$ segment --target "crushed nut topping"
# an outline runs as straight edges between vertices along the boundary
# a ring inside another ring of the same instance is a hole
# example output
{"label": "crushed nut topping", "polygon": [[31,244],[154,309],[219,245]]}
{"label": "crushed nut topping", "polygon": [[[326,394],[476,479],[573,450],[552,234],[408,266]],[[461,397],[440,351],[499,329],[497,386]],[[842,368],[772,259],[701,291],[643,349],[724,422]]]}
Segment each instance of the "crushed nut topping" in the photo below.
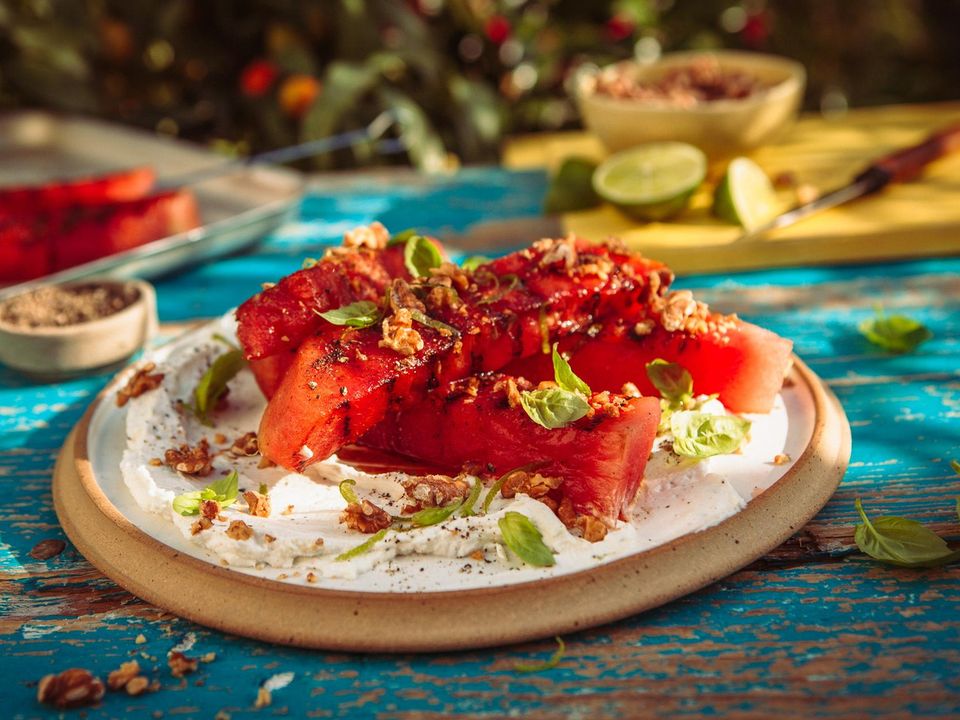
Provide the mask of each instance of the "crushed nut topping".
{"label": "crushed nut topping", "polygon": [[194,658],[189,658],[179,651],[173,651],[168,656],[168,665],[173,676],[179,678],[191,673],[197,669],[198,665],[198,660]]}
{"label": "crushed nut topping", "polygon": [[201,500],[199,511],[202,517],[211,520],[218,518],[221,509],[218,501],[209,499]]}
{"label": "crushed nut topping", "polygon": [[466,290],[470,287],[471,281],[469,274],[460,267],[450,262],[443,262],[439,267],[430,269],[431,278],[427,281],[432,284],[438,283],[461,290]]}
{"label": "crushed nut topping", "polygon": [[385,248],[390,238],[389,233],[383,224],[379,222],[374,222],[367,226],[360,226],[349,231],[344,234],[343,246],[347,248],[366,248],[374,250],[380,250]]}
{"label": "crushed nut topping", "polygon": [[510,408],[515,409],[521,405],[521,390],[526,390],[530,389],[530,384],[523,378],[515,378],[508,376],[494,382],[493,391],[504,391]]}
{"label": "crushed nut topping", "polygon": [[785,465],[791,462],[792,458],[787,454],[782,453],[776,455],[773,459],[773,464],[779,466]]}
{"label": "crushed nut topping", "polygon": [[412,328],[413,322],[410,310],[402,307],[382,321],[383,338],[379,342],[379,346],[389,348],[405,356],[412,355],[425,347],[421,334]]}
{"label": "crushed nut topping", "polygon": [[256,456],[259,452],[257,432],[250,431],[234,440],[229,450],[232,455],[239,456]]}
{"label": "crushed nut topping", "polygon": [[203,477],[209,475],[213,470],[209,444],[206,438],[202,438],[195,448],[185,443],[178,448],[166,450],[164,458],[166,464],[179,472]]}
{"label": "crushed nut topping", "polygon": [[563,524],[571,531],[578,531],[582,537],[590,542],[597,542],[605,538],[608,528],[602,521],[591,515],[578,514],[569,498],[564,497],[555,512]]}
{"label": "crushed nut topping", "polygon": [[121,664],[120,668],[109,673],[107,681],[107,686],[112,690],[119,690],[125,687],[129,681],[140,675],[140,669],[139,664],[135,659]]}
{"label": "crushed nut topping", "polygon": [[627,382],[623,384],[621,390],[621,394],[627,397],[632,398],[637,398],[641,397],[641,393],[636,385],[632,382]]}
{"label": "crushed nut topping", "polygon": [[247,540],[253,536],[253,529],[242,520],[233,520],[229,525],[226,531],[226,535],[232,539],[239,541],[243,541]]}
{"label": "crushed nut topping", "polygon": [[265,686],[260,686],[258,689],[257,696],[254,703],[254,709],[260,709],[271,705],[272,700],[270,691]]}
{"label": "crushed nut topping", "polygon": [[147,678],[143,676],[137,676],[130,679],[125,686],[125,689],[128,695],[133,696],[139,696],[148,690],[149,686],[149,682]]}
{"label": "crushed nut topping", "polygon": [[117,392],[116,403],[118,407],[123,407],[130,399],[138,397],[149,391],[158,388],[164,378],[164,373],[152,373],[156,368],[156,364],[152,362],[148,362],[136,371],[124,387]]}
{"label": "crushed nut topping", "polygon": [[246,490],[243,494],[244,499],[248,505],[250,514],[259,517],[269,517],[271,510],[271,505],[268,495],[250,490]]}
{"label": "crushed nut topping", "polygon": [[213,524],[210,518],[205,517],[201,517],[191,525],[191,535],[196,535],[212,527]]}
{"label": "crushed nut topping", "polygon": [[101,680],[91,674],[88,670],[77,668],[70,668],[58,674],[46,675],[39,681],[37,691],[37,698],[39,702],[61,709],[67,709],[94,705],[102,699],[105,689]]}
{"label": "crushed nut topping", "polygon": [[636,336],[641,337],[648,335],[653,332],[655,325],[653,320],[648,319],[646,320],[639,321],[633,326],[633,331]]}
{"label": "crushed nut topping", "polygon": [[533,248],[544,252],[540,262],[541,267],[560,262],[562,262],[568,270],[573,268],[577,261],[577,251],[575,246],[576,238],[572,234],[562,239],[543,239],[534,244]]}
{"label": "crushed nut topping", "polygon": [[406,496],[411,499],[413,504],[406,507],[405,511],[414,512],[424,508],[444,506],[457,499],[465,499],[469,494],[471,487],[461,476],[455,478],[442,475],[427,475],[418,477],[408,477],[402,481]]}
{"label": "crushed nut topping", "polygon": [[343,510],[340,516],[340,522],[344,524],[349,528],[368,534],[375,533],[390,526],[392,522],[391,516],[366,498],[359,503],[351,503]]}
{"label": "crushed nut topping", "polygon": [[538,473],[531,473],[524,471],[515,471],[508,475],[501,488],[501,495],[505,498],[512,498],[519,494],[525,494],[536,499],[545,497],[550,491],[558,488],[562,483],[562,478],[545,476]]}
{"label": "crushed nut topping", "polygon": [[695,300],[689,290],[680,290],[669,293],[657,303],[652,303],[656,307],[660,307],[660,321],[665,330],[670,332],[683,331],[693,334],[714,333],[721,337],[736,327],[737,315],[728,315],[712,314],[705,303]]}

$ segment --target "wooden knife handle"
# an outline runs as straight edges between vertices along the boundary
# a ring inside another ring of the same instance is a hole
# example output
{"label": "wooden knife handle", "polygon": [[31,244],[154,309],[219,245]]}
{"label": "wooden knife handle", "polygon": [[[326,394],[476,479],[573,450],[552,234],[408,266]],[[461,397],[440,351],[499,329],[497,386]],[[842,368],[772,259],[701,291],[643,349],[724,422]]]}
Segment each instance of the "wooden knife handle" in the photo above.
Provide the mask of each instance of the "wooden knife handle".
{"label": "wooden knife handle", "polygon": [[870,179],[876,186],[876,190],[891,182],[903,182],[911,180],[920,175],[926,165],[952,152],[960,150],[960,122],[932,134],[922,142],[916,145],[896,151],[877,160],[868,167],[857,179]]}

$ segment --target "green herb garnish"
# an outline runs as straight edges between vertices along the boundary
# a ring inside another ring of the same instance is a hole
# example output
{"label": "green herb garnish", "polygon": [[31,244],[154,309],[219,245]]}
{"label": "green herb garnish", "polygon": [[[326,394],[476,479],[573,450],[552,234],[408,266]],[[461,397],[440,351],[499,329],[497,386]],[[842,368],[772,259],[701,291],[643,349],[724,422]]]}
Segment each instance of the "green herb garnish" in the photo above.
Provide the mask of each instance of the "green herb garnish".
{"label": "green herb garnish", "polygon": [[245,367],[246,363],[242,351],[234,347],[226,353],[217,357],[200,379],[194,391],[194,402],[192,409],[197,418],[205,425],[211,425],[209,415],[226,392],[228,383]]}
{"label": "green herb garnish", "polygon": [[483,486],[481,479],[477,477],[466,500],[465,501],[460,512],[461,516],[467,517],[475,515],[474,507],[478,499]]}
{"label": "green herb garnish", "polygon": [[952,551],[943,539],[920,523],[914,520],[891,516],[879,517],[872,521],[868,518],[862,506],[861,501],[858,497],[855,501],[855,506],[863,522],[855,527],[854,539],[861,551],[882,562],[903,567],[934,567],[950,563],[960,559],[960,551]]}
{"label": "green herb garnish", "polygon": [[442,263],[443,259],[437,247],[427,238],[421,235],[412,235],[406,241],[404,249],[404,262],[407,269],[413,277],[429,277],[431,269],[439,267]]}
{"label": "green herb garnish", "polygon": [[738,416],[709,414],[693,411],[679,411],[672,414],[670,418],[670,428],[674,437],[673,448],[678,455],[700,459],[712,456],[733,453],[741,446],[751,426],[751,422]]}
{"label": "green herb garnish", "polygon": [[591,392],[589,386],[573,372],[568,362],[559,354],[556,343],[552,349],[552,359],[557,387],[522,392],[520,396],[521,405],[526,413],[534,422],[548,429],[554,429],[562,427],[585,416],[591,410],[587,400]]}
{"label": "green herb garnish", "polygon": [[859,331],[871,343],[893,353],[904,353],[913,351],[917,346],[933,337],[933,333],[921,323],[905,315],[886,315],[881,306],[877,305],[875,309],[875,317],[864,320],[859,325]]}
{"label": "green herb garnish", "polygon": [[538,567],[554,566],[555,562],[554,554],[543,542],[541,533],[533,522],[523,514],[509,510],[498,522],[504,542],[515,554],[528,564]]}
{"label": "green herb garnish", "polygon": [[482,511],[485,515],[488,512],[493,500],[500,491],[506,480],[512,475],[518,472],[524,472],[541,467],[545,464],[545,461],[535,461],[509,470],[498,478],[491,487],[484,499],[482,506]]}
{"label": "green herb garnish", "polygon": [[547,661],[536,663],[518,663],[513,666],[514,671],[522,673],[533,673],[545,671],[556,667],[564,656],[565,652],[565,644],[563,640],[560,636],[556,636],[555,640],[558,646],[556,650]]}
{"label": "green herb garnish", "polygon": [[657,358],[646,365],[646,372],[649,379],[660,393],[662,398],[678,408],[682,406],[692,398],[693,388],[693,382],[692,377],[688,371],[680,365]]}
{"label": "green herb garnish", "polygon": [[231,471],[228,475],[216,481],[199,491],[191,491],[176,496],[172,502],[173,508],[177,513],[186,516],[198,514],[203,500],[215,500],[222,508],[227,507],[236,501],[238,494],[238,475],[236,471]]}
{"label": "green herb garnish", "polygon": [[359,499],[354,489],[353,489],[356,484],[356,481],[352,479],[347,479],[339,482],[339,492],[348,505],[353,504],[359,504]]}
{"label": "green herb garnish", "polygon": [[455,337],[459,337],[460,333],[457,329],[445,323],[430,317],[414,307],[410,312],[411,317],[415,322],[438,331],[442,334],[446,334]]}
{"label": "green herb garnish", "polygon": [[336,556],[335,561],[339,562],[349,560],[364,554],[370,550],[381,540],[386,536],[388,529],[384,528],[377,532],[364,542]]}
{"label": "green herb garnish", "polygon": [[480,266],[488,263],[491,259],[482,255],[474,255],[464,259],[461,263],[461,268],[470,272],[474,271]]}
{"label": "green herb garnish", "polygon": [[269,491],[268,485],[265,483],[260,483],[259,486],[258,491],[260,495],[267,495]]}
{"label": "green herb garnish", "polygon": [[392,235],[386,246],[391,247],[405,243],[413,237],[420,235],[420,234],[415,228],[409,228]]}
{"label": "green herb garnish", "polygon": [[364,328],[372,326],[380,322],[382,315],[377,304],[371,301],[358,301],[332,310],[316,313],[322,318],[335,325],[356,328]]}
{"label": "green herb garnish", "polygon": [[310,269],[314,267],[319,263],[318,259],[310,257],[306,257],[302,262],[301,269]]}
{"label": "green herb garnish", "polygon": [[420,510],[409,518],[415,527],[424,527],[441,523],[451,517],[464,503],[462,498],[440,507],[431,507]]}

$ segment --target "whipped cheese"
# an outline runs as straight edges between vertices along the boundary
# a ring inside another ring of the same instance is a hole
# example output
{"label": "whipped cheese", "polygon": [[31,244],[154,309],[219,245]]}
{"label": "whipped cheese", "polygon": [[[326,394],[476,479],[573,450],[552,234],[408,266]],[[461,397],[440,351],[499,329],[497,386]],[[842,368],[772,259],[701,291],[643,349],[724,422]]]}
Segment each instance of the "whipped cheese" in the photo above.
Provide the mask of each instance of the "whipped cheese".
{"label": "whipped cheese", "polygon": [[[235,325],[232,314],[170,343],[148,357],[165,376],[159,387],[131,400],[122,410],[104,402],[100,409],[126,425],[125,442],[119,464],[122,482],[139,511],[151,517],[141,525],[163,540],[169,532],[197,556],[247,572],[289,582],[372,591],[424,591],[462,588],[528,580],[577,571],[660,545],[678,537],[710,527],[742,509],[755,496],[770,486],[789,468],[771,462],[777,454],[801,450],[810,435],[807,428],[788,432],[788,412],[781,397],[771,414],[748,416],[753,423],[750,438],[739,454],[691,460],[672,454],[668,436],[659,438],[647,467],[645,481],[628,521],[619,521],[601,542],[591,543],[572,535],[549,508],[526,495],[494,499],[488,513],[467,517],[455,516],[440,524],[408,530],[391,530],[367,551],[344,561],[336,557],[371,538],[338,522],[346,503],[337,488],[341,480],[354,480],[356,493],[396,516],[407,503],[400,473],[369,474],[331,457],[298,474],[275,466],[262,467],[261,457],[235,456],[228,451],[234,440],[257,428],[266,402],[248,369],[231,381],[228,406],[213,415],[215,426],[205,426],[179,404],[190,401],[197,382],[216,357],[228,349],[215,335],[235,339]],[[204,530],[196,531],[197,516],[182,516],[171,505],[178,494],[201,489],[234,470],[239,474],[240,497]],[[535,568],[524,564],[503,546],[498,522],[508,510],[524,514],[536,525],[558,562],[551,568]],[[211,445],[213,473],[203,479],[184,475],[162,463],[166,450],[185,444],[194,446],[205,437]],[[252,516],[242,498],[242,490],[255,490],[266,485],[272,508],[269,517]],[[232,522],[241,521],[252,530],[244,540],[227,532]],[[725,412],[717,400],[707,400],[702,409],[713,414]]]}

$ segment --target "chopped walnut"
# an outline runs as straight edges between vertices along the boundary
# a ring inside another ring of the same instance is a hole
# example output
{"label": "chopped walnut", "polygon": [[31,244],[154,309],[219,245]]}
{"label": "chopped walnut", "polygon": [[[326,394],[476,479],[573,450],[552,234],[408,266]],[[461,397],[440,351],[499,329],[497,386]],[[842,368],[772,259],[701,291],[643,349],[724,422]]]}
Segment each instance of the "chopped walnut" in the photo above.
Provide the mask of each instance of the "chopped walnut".
{"label": "chopped walnut", "polygon": [[623,384],[621,390],[621,394],[627,397],[632,398],[638,398],[642,396],[638,388],[633,382],[627,382]]}
{"label": "chopped walnut", "polygon": [[258,689],[257,695],[253,707],[256,709],[260,709],[271,705],[272,700],[270,691],[265,686],[260,686]]}
{"label": "chopped walnut", "polygon": [[128,681],[125,687],[127,694],[131,696],[138,696],[149,690],[149,682],[147,678],[142,676],[136,676]]}
{"label": "chopped walnut", "polygon": [[239,541],[244,541],[250,539],[253,535],[253,529],[242,520],[234,520],[229,525],[226,531],[226,535],[232,539]]}
{"label": "chopped walnut", "polygon": [[317,576],[312,572],[308,572],[305,578],[308,583],[316,583],[317,579]]}
{"label": "chopped walnut", "polygon": [[412,512],[425,508],[444,506],[457,499],[467,498],[471,488],[462,477],[454,478],[442,475],[428,475],[418,477],[410,477],[404,480],[403,484],[406,496],[412,500],[414,504],[405,509]]}
{"label": "chopped walnut", "polygon": [[243,493],[244,499],[248,505],[250,514],[259,517],[269,517],[271,510],[271,504],[268,496],[255,491],[248,490]]}
{"label": "chopped walnut", "polygon": [[560,262],[562,262],[568,270],[573,268],[577,260],[577,251],[575,246],[576,238],[572,234],[562,239],[547,239],[541,240],[534,244],[534,248],[538,250],[542,250],[544,253],[540,262],[541,267]]}
{"label": "chopped walnut", "polygon": [[787,454],[780,453],[776,455],[773,459],[773,464],[779,466],[785,465],[791,462],[792,458]]}
{"label": "chopped walnut", "polygon": [[152,371],[156,369],[156,364],[152,362],[148,362],[136,371],[124,387],[117,392],[116,403],[118,407],[123,407],[130,399],[138,397],[149,391],[158,388],[164,378],[164,373],[153,373]]}
{"label": "chopped walnut", "polygon": [[501,488],[501,495],[505,498],[512,498],[519,494],[524,494],[537,499],[545,497],[550,491],[558,488],[562,483],[562,478],[545,476],[538,473],[532,473],[519,470],[511,473],[507,476]]}
{"label": "chopped walnut", "polygon": [[509,407],[515,409],[521,405],[521,390],[529,389],[529,384],[522,378],[515,378],[507,376],[499,380],[494,384],[493,389],[495,391],[503,390],[505,392]]}
{"label": "chopped walnut", "polygon": [[340,522],[345,524],[348,528],[357,530],[363,533],[370,534],[389,527],[393,523],[390,515],[368,500],[364,498],[359,504],[351,503],[343,510],[340,516]]}
{"label": "chopped walnut", "polygon": [[181,447],[166,450],[164,458],[166,464],[179,472],[203,477],[209,475],[213,470],[209,442],[204,438],[194,447],[184,443]]}
{"label": "chopped walnut", "polygon": [[228,451],[235,456],[254,456],[258,454],[259,450],[257,433],[250,431],[234,440]]}
{"label": "chopped walnut", "polygon": [[684,329],[687,319],[697,311],[697,302],[689,290],[681,290],[673,292],[666,296],[661,318],[663,327],[668,331],[672,332]]}
{"label": "chopped walnut", "polygon": [[374,222],[367,226],[360,226],[349,231],[344,234],[343,246],[347,248],[366,248],[374,250],[379,250],[385,248],[390,238],[389,231],[379,222]]}
{"label": "chopped walnut", "polygon": [[590,542],[598,542],[606,536],[608,528],[602,521],[591,515],[578,514],[569,498],[564,497],[556,511],[557,516],[570,531],[578,531],[582,537]]}
{"label": "chopped walnut", "polygon": [[210,499],[201,500],[200,507],[200,516],[209,520],[217,519],[220,513],[220,505],[218,501]]}
{"label": "chopped walnut", "polygon": [[168,656],[168,665],[173,676],[179,678],[191,673],[197,669],[198,665],[198,660],[194,658],[189,658],[179,651],[173,651]]}
{"label": "chopped walnut", "polygon": [[425,347],[421,334],[412,328],[413,323],[410,311],[402,307],[383,320],[382,325],[383,338],[379,342],[379,346],[389,348],[405,356],[412,355]]}
{"label": "chopped walnut", "polygon": [[637,322],[633,327],[633,331],[636,336],[641,337],[648,335],[653,331],[655,324],[653,320],[648,319]]}
{"label": "chopped walnut", "polygon": [[202,516],[195,522],[191,526],[191,535],[196,535],[206,530],[210,529],[213,525],[211,519]]}
{"label": "chopped walnut", "polygon": [[140,674],[140,669],[139,664],[135,659],[121,664],[120,668],[109,673],[107,681],[107,686],[112,690],[119,690],[125,687],[127,683],[136,677]]}
{"label": "chopped walnut", "polygon": [[105,689],[102,681],[84,669],[72,668],[55,675],[51,674],[45,676],[38,682],[37,697],[39,702],[61,709],[66,709],[94,705],[102,699]]}

